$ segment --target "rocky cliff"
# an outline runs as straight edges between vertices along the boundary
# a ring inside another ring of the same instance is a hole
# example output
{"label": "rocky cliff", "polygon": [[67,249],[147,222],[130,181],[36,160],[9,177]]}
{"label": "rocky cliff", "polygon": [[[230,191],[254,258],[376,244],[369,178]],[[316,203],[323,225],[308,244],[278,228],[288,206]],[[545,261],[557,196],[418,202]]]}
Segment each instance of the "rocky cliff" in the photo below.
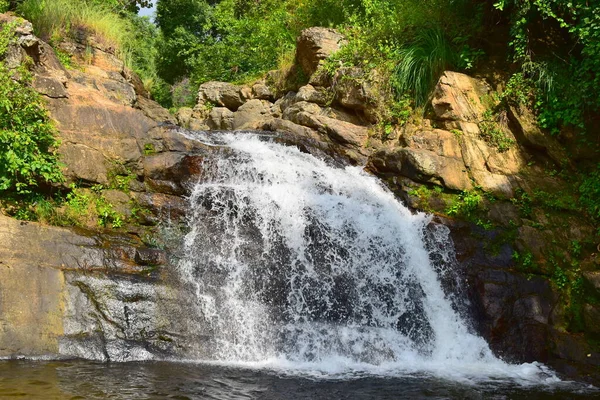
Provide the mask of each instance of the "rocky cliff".
{"label": "rocky cliff", "polygon": [[[176,284],[172,266],[177,262],[178,242],[185,230],[184,217],[189,184],[202,174],[202,158],[219,149],[188,139],[174,123],[193,130],[262,130],[274,133],[280,141],[297,145],[304,151],[333,156],[341,161],[364,166],[384,180],[411,208],[439,213],[437,222],[450,226],[464,270],[477,329],[501,356],[514,361],[544,361],[568,375],[597,379],[600,301],[600,259],[595,253],[594,226],[579,212],[570,208],[566,179],[550,172],[557,166],[569,167],[564,146],[537,129],[528,110],[513,108],[499,112],[498,101],[488,79],[447,71],[442,75],[426,113],[392,129],[380,128],[384,107],[379,77],[358,68],[323,68],[323,60],[345,42],[342,36],[330,29],[312,28],[299,37],[296,71],[272,71],[263,79],[245,87],[216,81],[201,85],[195,109],[180,109],[175,118],[148,97],[140,81],[111,51],[88,37],[59,45],[72,56],[78,68],[65,70],[50,46],[33,36],[30,24],[20,20],[15,43],[6,62],[16,66],[29,56],[33,59],[34,86],[44,97],[61,135],[60,151],[68,181],[86,190],[93,190],[123,215],[125,223],[113,230],[99,229],[93,218],[78,229],[51,227],[0,216],[0,322],[0,356],[56,355],[125,360],[202,353],[203,332],[186,311],[193,305],[184,285]],[[292,77],[301,70],[305,81]],[[2,16],[2,23],[14,17]]]}
{"label": "rocky cliff", "polygon": [[502,84],[492,75],[473,77],[453,71],[444,72],[436,86],[430,102],[423,112],[392,128],[385,126],[385,83],[373,73],[361,69],[327,65],[324,60],[344,44],[344,38],[335,30],[311,27],[298,38],[296,65],[289,70],[270,71],[265,78],[247,86],[239,86],[222,82],[209,82],[200,86],[197,106],[193,109],[181,109],[177,115],[180,124],[194,129],[233,130],[254,129],[277,132],[308,152],[328,154],[354,164],[362,165],[387,182],[390,188],[412,208],[439,214],[438,222],[450,226],[470,289],[470,296],[478,330],[501,356],[514,361],[543,361],[573,375],[597,377],[596,370],[600,362],[597,316],[599,312],[597,227],[575,206],[577,188],[570,186],[569,174],[575,173],[574,162],[590,157],[590,152],[559,141],[538,128],[532,111],[502,101]]}
{"label": "rocky cliff", "polygon": [[135,360],[195,353],[202,350],[201,330],[190,318],[189,303],[192,298],[176,280],[172,267],[177,258],[177,244],[182,235],[187,182],[196,178],[203,155],[213,150],[179,134],[169,113],[147,97],[139,80],[110,50],[95,44],[93,38],[83,37],[78,41],[61,43],[73,57],[76,68],[65,69],[52,48],[33,35],[30,23],[2,14],[0,22],[16,22],[15,39],[5,63],[16,66],[32,58],[33,85],[45,98],[47,106],[60,132],[60,153],[66,179],[63,190],[76,187],[102,200],[123,217],[122,229],[102,229],[95,215],[82,219],[79,228],[62,228],[21,221],[0,215],[0,357],[41,356],[81,357],[102,360]]}

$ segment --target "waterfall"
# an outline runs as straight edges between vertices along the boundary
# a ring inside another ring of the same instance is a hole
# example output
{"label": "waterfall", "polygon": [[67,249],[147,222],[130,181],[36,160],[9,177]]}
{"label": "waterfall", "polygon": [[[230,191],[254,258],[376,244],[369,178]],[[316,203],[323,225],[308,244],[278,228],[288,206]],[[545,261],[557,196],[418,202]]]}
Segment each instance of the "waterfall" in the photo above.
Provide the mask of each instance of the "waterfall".
{"label": "waterfall", "polygon": [[205,160],[202,179],[195,186],[189,200],[190,231],[184,243],[186,256],[180,263],[181,276],[196,289],[198,315],[210,332],[210,361],[264,367],[331,376],[350,374],[430,374],[458,379],[485,378],[511,378],[535,381],[557,378],[540,364],[510,365],[495,357],[484,340],[473,332],[463,311],[460,278],[453,272],[454,254],[446,227],[431,227],[431,217],[423,213],[413,213],[404,206],[376,179],[357,167],[340,167],[290,147],[263,140],[256,134],[229,134],[213,135],[211,140],[229,148],[222,156]]}

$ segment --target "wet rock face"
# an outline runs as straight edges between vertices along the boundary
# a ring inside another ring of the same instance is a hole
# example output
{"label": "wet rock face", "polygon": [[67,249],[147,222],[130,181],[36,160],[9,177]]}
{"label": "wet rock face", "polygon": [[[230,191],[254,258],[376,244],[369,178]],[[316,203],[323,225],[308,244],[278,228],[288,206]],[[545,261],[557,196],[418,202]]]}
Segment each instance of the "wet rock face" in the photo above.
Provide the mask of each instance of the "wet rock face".
{"label": "wet rock face", "polygon": [[[442,223],[450,228],[458,260],[462,265],[466,275],[470,311],[474,327],[488,342],[493,351],[507,361],[516,362],[528,362],[539,361],[547,364],[568,377],[597,383],[599,378],[597,372],[600,362],[600,358],[590,342],[586,340],[582,334],[567,333],[564,326],[564,295],[556,291],[549,280],[542,276],[524,273],[517,268],[512,257],[513,251],[510,244],[501,238],[503,233],[501,229],[488,231],[468,223],[438,218],[438,222]],[[583,318],[593,318],[594,311],[588,304],[583,311]],[[490,250],[492,244],[498,248]],[[593,328],[588,328],[588,332],[593,332]]]}
{"label": "wet rock face", "polygon": [[[145,247],[125,236],[115,237],[98,236],[90,232],[85,235],[66,229],[21,222],[0,215],[0,281],[0,327],[0,356],[28,356],[57,355],[101,360],[126,361],[180,355],[190,351],[199,351],[192,341],[199,329],[186,315],[194,314],[186,311],[187,297],[183,288],[170,286],[174,278],[166,253],[162,250]],[[190,335],[190,341],[181,339]],[[186,330],[193,325],[194,331]]]}
{"label": "wet rock face", "polygon": [[[102,194],[120,214],[131,216],[133,204],[143,209],[138,225],[131,225],[118,234],[103,231],[96,226],[92,230],[59,228],[17,221],[0,214],[0,356],[62,356],[121,361],[203,354],[202,323],[190,320],[193,297],[179,281],[174,266],[178,258],[178,246],[185,231],[182,226],[187,205],[183,196],[189,193],[191,183],[202,174],[201,163],[204,156],[220,149],[204,146],[171,123],[175,120],[168,112],[147,97],[137,77],[106,49],[92,44],[92,57],[84,72],[77,70],[67,73],[49,46],[33,35],[30,24],[25,23],[17,28],[18,39],[11,50],[13,67],[19,66],[27,54],[33,58],[34,87],[46,98],[49,111],[58,128],[61,142],[58,151],[65,166],[66,185],[75,181],[82,186],[102,185]],[[150,247],[141,240],[143,232],[150,232],[162,248]],[[86,49],[76,42],[62,44],[76,57]],[[116,189],[112,180],[118,174],[127,177],[125,184]],[[0,15],[0,22],[12,21],[11,17]]]}

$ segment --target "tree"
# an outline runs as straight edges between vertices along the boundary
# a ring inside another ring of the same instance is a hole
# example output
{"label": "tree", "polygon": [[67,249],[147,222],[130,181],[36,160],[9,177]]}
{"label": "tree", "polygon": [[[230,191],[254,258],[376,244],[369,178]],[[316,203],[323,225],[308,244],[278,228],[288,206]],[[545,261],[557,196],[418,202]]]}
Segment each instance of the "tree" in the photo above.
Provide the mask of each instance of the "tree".
{"label": "tree", "polygon": [[161,36],[157,42],[159,56],[157,60],[157,69],[160,77],[173,84],[178,78],[189,75],[191,71],[186,60],[193,58],[197,50],[207,38],[211,37],[211,25],[212,7],[206,0],[159,0],[157,4],[156,17],[155,21],[161,30]]}

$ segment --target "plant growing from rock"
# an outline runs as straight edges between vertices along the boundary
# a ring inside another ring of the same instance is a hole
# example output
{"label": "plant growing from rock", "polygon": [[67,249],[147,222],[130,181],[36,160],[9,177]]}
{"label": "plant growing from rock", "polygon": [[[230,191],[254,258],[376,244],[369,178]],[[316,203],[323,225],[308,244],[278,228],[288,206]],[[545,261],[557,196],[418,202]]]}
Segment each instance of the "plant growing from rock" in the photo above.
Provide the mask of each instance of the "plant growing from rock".
{"label": "plant growing from rock", "polygon": [[458,198],[454,203],[450,205],[446,211],[446,214],[453,216],[457,216],[470,217],[474,215],[476,211],[480,209],[483,200],[481,195],[479,193],[472,191],[463,191],[458,197]]}
{"label": "plant growing from rock", "polygon": [[[56,131],[50,120],[39,95],[31,86],[32,77],[25,67],[20,67],[16,70],[9,70],[4,62],[0,62],[0,192],[15,192],[21,195],[31,194],[40,183],[54,183],[63,181],[63,177],[55,150],[57,146]],[[0,30],[0,57],[4,57],[14,36],[14,25],[8,24]]]}

